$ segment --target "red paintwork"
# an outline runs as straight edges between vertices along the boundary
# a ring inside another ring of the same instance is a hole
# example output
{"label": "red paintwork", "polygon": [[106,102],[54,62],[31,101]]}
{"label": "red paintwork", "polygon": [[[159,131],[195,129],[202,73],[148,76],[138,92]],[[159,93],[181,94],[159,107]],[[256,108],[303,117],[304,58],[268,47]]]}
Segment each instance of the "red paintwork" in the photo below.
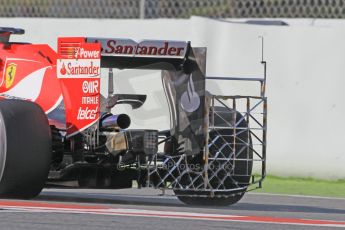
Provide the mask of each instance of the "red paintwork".
{"label": "red paintwork", "polygon": [[61,87],[66,111],[66,124],[67,138],[76,134],[81,131],[87,129],[99,120],[100,107],[100,44],[96,43],[87,43],[85,38],[77,37],[66,37],[58,39],[58,49],[57,72]]}
{"label": "red paintwork", "polygon": [[[94,43],[85,43],[86,38],[79,37],[77,38],[58,38],[58,52],[55,52],[52,48],[47,45],[28,44],[20,43],[0,43],[0,97],[5,98],[18,98],[32,101],[37,103],[47,114],[55,109],[60,103],[64,97],[65,110],[62,112],[61,117],[65,117],[65,124],[61,124],[62,120],[49,119],[49,123],[60,128],[66,128],[68,137],[73,135],[85,129],[95,123],[99,118],[100,64],[100,44]],[[95,87],[90,90],[84,88],[85,84],[91,87],[94,83]],[[59,62],[64,65],[59,67]]]}
{"label": "red paintwork", "polygon": [[[0,94],[4,97],[10,96],[23,98],[34,101],[39,104],[46,113],[52,110],[57,104],[62,97],[59,81],[56,76],[56,67],[57,53],[47,45],[25,44],[12,43],[6,44],[0,43]],[[6,85],[6,77],[9,77],[5,70],[12,64],[16,66],[15,69],[15,73],[11,72],[14,78],[12,84]],[[28,95],[35,95],[32,99]],[[16,88],[21,89],[19,93]]]}
{"label": "red paintwork", "polygon": [[[42,212],[51,211],[67,213],[82,213],[103,215],[124,216],[122,215],[133,216],[161,218],[187,219],[192,220],[222,221],[242,222],[288,225],[316,226],[329,227],[338,227],[345,228],[345,221],[329,220],[308,219],[294,218],[290,218],[267,216],[243,216],[220,214],[199,213],[177,212],[172,212],[160,210],[152,210],[124,209],[112,208],[108,206],[98,205],[83,205],[75,204],[53,203],[47,202],[25,201],[2,200],[0,203],[0,208],[7,209],[17,209],[29,211],[40,211]],[[277,225],[277,229],[280,227]]]}

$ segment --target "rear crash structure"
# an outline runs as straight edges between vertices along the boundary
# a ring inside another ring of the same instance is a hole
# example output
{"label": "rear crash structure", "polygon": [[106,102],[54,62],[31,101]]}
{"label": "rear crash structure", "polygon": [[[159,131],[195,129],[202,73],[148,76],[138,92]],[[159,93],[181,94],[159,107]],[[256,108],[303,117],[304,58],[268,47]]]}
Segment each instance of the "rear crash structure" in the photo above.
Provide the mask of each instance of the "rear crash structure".
{"label": "rear crash structure", "polygon": [[[161,189],[171,189],[182,202],[193,205],[227,205],[235,203],[240,200],[246,191],[260,187],[265,176],[266,154],[267,100],[265,96],[266,74],[261,78],[206,77],[206,48],[196,48],[191,46],[190,42],[145,40],[138,42],[126,39],[100,38],[59,38],[57,55],[42,55],[50,59],[50,66],[55,69],[55,78],[59,84],[50,87],[58,87],[61,95],[54,108],[48,110],[42,109],[47,118],[38,125],[44,127],[36,133],[43,133],[50,127],[49,139],[41,152],[51,160],[38,163],[37,168],[41,168],[39,186],[31,193],[22,195],[16,188],[6,189],[2,183],[6,178],[0,180],[0,196],[32,197],[38,194],[44,183],[57,184],[69,181],[77,181],[79,187],[98,188],[131,188],[134,182],[139,187],[151,187]],[[126,114],[116,114],[116,105],[127,104],[136,109],[145,106],[146,94],[118,94],[114,92],[113,77],[115,69],[144,69],[161,70],[161,78],[170,114],[170,130],[142,129],[130,129],[131,118]],[[208,81],[256,81],[260,90],[259,95],[215,95],[205,90]],[[6,105],[0,102],[0,140],[5,143],[9,135],[7,127],[15,125],[6,120]],[[5,89],[0,94],[7,103],[27,103],[41,105],[36,101],[31,102],[19,95],[8,95]],[[108,95],[100,95],[100,71],[107,71]],[[1,149],[0,163],[6,164],[6,154],[20,154]],[[3,37],[15,33],[15,29],[3,28]],[[27,161],[37,161],[37,157],[29,155]],[[40,139],[39,134],[31,140],[38,144]],[[4,38],[3,43],[8,46],[12,44]],[[4,53],[0,58],[7,60]],[[262,61],[265,71],[267,64]]]}

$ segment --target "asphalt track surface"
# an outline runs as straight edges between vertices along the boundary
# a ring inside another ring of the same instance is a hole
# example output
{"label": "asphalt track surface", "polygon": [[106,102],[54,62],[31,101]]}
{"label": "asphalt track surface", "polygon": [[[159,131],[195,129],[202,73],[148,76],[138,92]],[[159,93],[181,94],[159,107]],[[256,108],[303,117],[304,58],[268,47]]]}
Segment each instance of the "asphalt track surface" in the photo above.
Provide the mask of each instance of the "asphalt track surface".
{"label": "asphalt track surface", "polygon": [[0,200],[0,230],[22,229],[35,230],[57,229],[61,230],[68,229],[76,230],[81,229],[94,230],[113,229],[145,229],[184,230],[223,229],[263,229],[267,230],[272,229],[345,229],[345,199],[273,195],[249,193],[237,204],[227,207],[190,207],[181,203],[169,192],[164,196],[159,195],[162,191],[149,189],[101,190],[54,189],[50,188],[44,190],[36,200]]}

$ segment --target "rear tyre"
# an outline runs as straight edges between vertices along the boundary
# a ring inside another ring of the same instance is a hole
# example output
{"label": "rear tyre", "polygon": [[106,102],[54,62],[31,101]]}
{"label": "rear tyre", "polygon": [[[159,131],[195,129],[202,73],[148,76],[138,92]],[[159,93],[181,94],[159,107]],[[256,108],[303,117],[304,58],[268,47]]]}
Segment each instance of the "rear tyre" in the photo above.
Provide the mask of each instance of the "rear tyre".
{"label": "rear tyre", "polygon": [[[189,205],[222,206],[226,206],[234,204],[241,200],[246,191],[246,188],[249,183],[252,170],[252,161],[250,161],[253,157],[251,137],[250,138],[249,130],[245,130],[248,126],[247,122],[239,112],[232,111],[224,107],[214,106],[215,113],[214,122],[216,126],[223,127],[227,127],[234,122],[232,122],[233,113],[236,113],[236,121],[238,129],[235,130],[236,136],[235,142],[233,137],[234,131],[232,128],[226,129],[218,129],[217,132],[210,132],[210,140],[213,140],[217,135],[221,136],[209,150],[211,157],[216,155],[220,147],[228,143],[228,146],[222,150],[223,157],[229,158],[232,157],[234,146],[236,157],[235,164],[233,170],[234,176],[230,177],[227,176],[228,171],[222,170],[218,171],[217,175],[210,182],[211,186],[216,188],[218,187],[224,190],[229,189],[235,189],[239,187],[244,188],[240,190],[234,190],[234,192],[215,192],[216,197],[210,197],[207,193],[200,191],[190,191],[176,190],[174,191],[180,201]],[[250,143],[246,151],[240,151],[244,144],[245,143]],[[215,161],[213,165],[221,165],[221,162]],[[210,171],[208,175],[212,175],[214,172]],[[186,184],[190,183],[190,180],[186,180]],[[245,158],[249,161],[244,161]],[[220,180],[223,183],[220,185]],[[224,180],[216,179],[220,178]]]}
{"label": "rear tyre", "polygon": [[48,175],[50,164],[52,151],[51,146],[51,132],[46,115],[38,105],[32,102],[10,99],[12,100],[0,100],[0,198],[21,198],[28,199],[37,196],[41,191],[44,186]]}

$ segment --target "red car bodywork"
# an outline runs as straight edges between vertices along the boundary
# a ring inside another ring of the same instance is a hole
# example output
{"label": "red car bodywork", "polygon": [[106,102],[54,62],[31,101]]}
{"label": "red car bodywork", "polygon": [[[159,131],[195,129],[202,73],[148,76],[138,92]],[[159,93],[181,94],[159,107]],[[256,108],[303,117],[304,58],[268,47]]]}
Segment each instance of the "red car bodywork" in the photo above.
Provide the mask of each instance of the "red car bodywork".
{"label": "red car bodywork", "polygon": [[[40,105],[49,118],[49,113],[59,106],[64,97],[65,117],[62,122],[57,119],[49,119],[51,125],[61,128],[66,129],[68,137],[77,133],[85,129],[97,121],[99,117],[100,65],[100,45],[96,43],[86,43],[84,38],[60,38],[58,41],[59,45],[57,53],[47,45],[40,45],[20,43],[0,43],[0,78],[0,96],[6,98],[18,98],[32,101]],[[84,69],[92,69],[91,74],[83,72]]]}
{"label": "red car bodywork", "polygon": [[24,44],[16,43],[10,43],[8,44],[0,43],[0,92],[2,97],[18,97],[27,99],[35,102],[40,105],[45,112],[48,113],[56,107],[62,99],[61,87],[59,85],[59,81],[56,76],[56,71],[57,53],[47,45]]}

